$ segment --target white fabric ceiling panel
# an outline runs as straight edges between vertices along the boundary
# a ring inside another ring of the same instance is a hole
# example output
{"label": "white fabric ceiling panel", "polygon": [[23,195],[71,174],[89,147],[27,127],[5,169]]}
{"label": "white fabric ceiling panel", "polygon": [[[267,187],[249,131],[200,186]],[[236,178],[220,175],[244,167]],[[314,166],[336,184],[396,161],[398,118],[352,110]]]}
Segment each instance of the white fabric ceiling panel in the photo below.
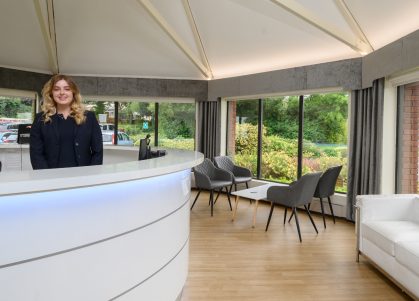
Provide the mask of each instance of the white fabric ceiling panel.
{"label": "white fabric ceiling panel", "polygon": [[107,0],[95,1],[74,0],[70,1],[55,1],[54,4],[59,63],[61,73],[115,76],[170,77],[195,78],[200,77],[200,73],[181,51],[148,14],[144,11],[143,7],[134,0],[121,1]]}
{"label": "white fabric ceiling panel", "polygon": [[0,65],[6,67],[39,71],[42,72],[50,72],[47,49],[44,40],[36,13],[35,7],[33,1],[0,0],[0,39],[1,43],[0,52]]}
{"label": "white fabric ceiling panel", "polygon": [[[54,69],[44,36],[36,13],[35,4],[40,3],[45,23],[55,27],[55,35],[51,33],[51,39],[57,43],[52,49],[57,56],[56,64],[60,73],[79,75],[205,79],[211,72],[214,78],[221,78],[359,57],[367,53],[364,47],[369,42],[375,50],[419,29],[419,0],[221,0],[0,0],[0,66],[51,73]],[[206,71],[206,65],[184,7],[184,3],[189,3],[210,68]],[[177,37],[177,43],[163,30],[159,21],[167,24]],[[366,37],[366,43],[359,43],[363,38],[354,25],[349,25],[348,20],[352,17]],[[159,15],[153,18],[145,7],[153,6]],[[346,18],[338,3],[348,6],[349,12]],[[54,8],[48,20],[47,2]]]}
{"label": "white fabric ceiling panel", "polygon": [[375,50],[376,50],[406,35],[419,29],[419,0],[384,0],[376,1],[354,0],[346,0],[346,2],[351,11],[354,15]]}
{"label": "white fabric ceiling panel", "polygon": [[215,78],[220,78],[311,64],[358,56],[352,49],[327,35],[318,29],[308,24],[269,1],[239,0],[215,0],[211,1],[201,0],[195,0],[191,3],[201,33],[211,67]]}

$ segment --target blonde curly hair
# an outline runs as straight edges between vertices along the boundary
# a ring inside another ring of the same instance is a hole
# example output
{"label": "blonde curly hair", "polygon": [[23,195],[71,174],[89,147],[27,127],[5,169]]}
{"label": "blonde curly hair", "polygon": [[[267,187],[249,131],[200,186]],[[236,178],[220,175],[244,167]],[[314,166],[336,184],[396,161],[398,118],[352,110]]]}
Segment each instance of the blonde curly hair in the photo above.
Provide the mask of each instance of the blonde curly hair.
{"label": "blonde curly hair", "polygon": [[52,115],[56,114],[56,104],[53,98],[52,93],[54,87],[57,82],[61,80],[65,80],[68,84],[73,94],[73,100],[71,104],[71,110],[70,115],[75,121],[77,125],[84,123],[86,118],[84,112],[85,114],[85,109],[82,103],[82,100],[79,89],[75,83],[70,77],[65,75],[57,74],[52,77],[44,86],[42,90],[43,102],[41,109],[43,110],[44,123],[50,122]]}

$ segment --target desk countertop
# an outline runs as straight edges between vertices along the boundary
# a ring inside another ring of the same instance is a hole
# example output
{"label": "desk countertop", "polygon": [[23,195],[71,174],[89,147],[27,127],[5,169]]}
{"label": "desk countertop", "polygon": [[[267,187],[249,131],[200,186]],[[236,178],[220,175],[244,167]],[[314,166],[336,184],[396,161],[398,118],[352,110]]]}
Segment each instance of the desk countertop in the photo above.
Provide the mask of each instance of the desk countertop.
{"label": "desk countertop", "polygon": [[157,176],[171,173],[191,168],[199,164],[203,161],[203,154],[198,152],[183,150],[167,150],[166,156],[142,161],[136,160],[138,155],[138,147],[130,147],[106,146],[104,151],[110,151],[114,154],[119,154],[125,162],[94,166],[67,168],[25,171],[15,172],[6,172],[0,173],[0,196],[36,192],[47,191],[107,184],[127,181]]}

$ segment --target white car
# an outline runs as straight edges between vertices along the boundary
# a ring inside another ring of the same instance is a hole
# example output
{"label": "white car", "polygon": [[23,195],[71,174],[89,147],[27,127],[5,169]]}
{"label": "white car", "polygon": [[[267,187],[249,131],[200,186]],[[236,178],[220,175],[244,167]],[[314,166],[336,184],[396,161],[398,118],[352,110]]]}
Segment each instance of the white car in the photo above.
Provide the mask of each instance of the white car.
{"label": "white car", "polygon": [[[134,143],[126,133],[122,132],[118,132],[118,145],[131,146],[135,145],[134,144]],[[112,131],[102,131],[102,134],[103,144],[114,144],[115,139],[114,132]]]}

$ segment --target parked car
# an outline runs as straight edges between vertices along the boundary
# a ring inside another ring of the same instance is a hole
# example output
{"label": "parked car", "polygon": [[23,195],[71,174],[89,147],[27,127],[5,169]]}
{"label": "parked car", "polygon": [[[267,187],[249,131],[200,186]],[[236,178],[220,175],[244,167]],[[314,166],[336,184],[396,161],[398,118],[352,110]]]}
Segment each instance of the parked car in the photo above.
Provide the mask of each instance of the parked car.
{"label": "parked car", "polygon": [[0,132],[0,144],[3,143],[3,139],[8,139],[6,138],[12,134],[14,133],[12,132]]}
{"label": "parked car", "polygon": [[104,123],[100,124],[99,124],[102,131],[114,131],[115,127],[114,124]]}
{"label": "parked car", "polygon": [[[126,133],[122,132],[118,132],[118,145],[131,146],[135,145],[134,144],[134,143]],[[112,131],[102,131],[102,134],[103,144],[114,144],[115,139],[114,132]]]}
{"label": "parked car", "polygon": [[17,134],[19,125],[18,123],[7,123],[9,124],[4,124],[0,125],[0,131],[12,132],[16,132]]}
{"label": "parked car", "polygon": [[2,143],[16,143],[17,141],[18,136],[17,133],[12,133],[9,135],[5,136],[3,135],[2,139]]}

